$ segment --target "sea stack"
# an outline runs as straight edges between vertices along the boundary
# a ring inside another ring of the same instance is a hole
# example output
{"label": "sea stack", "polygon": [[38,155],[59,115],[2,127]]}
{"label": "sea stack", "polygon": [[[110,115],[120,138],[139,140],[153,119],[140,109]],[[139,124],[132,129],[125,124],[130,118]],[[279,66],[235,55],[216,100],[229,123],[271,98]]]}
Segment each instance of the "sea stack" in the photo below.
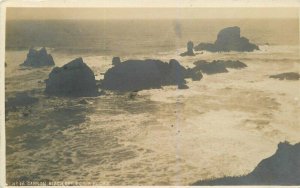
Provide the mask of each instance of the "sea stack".
{"label": "sea stack", "polygon": [[22,65],[21,63],[21,66],[36,67],[50,66],[54,66],[55,64],[52,56],[50,55],[52,54],[48,54],[46,48],[44,47],[39,50],[33,49],[35,48],[30,48],[26,59]]}
{"label": "sea stack", "polygon": [[240,36],[240,28],[236,26],[232,27],[228,27],[223,29],[218,33],[217,40],[213,43],[201,43],[193,48],[197,51],[206,50],[206,51],[217,52],[227,52],[231,51],[246,52],[250,52],[255,50],[259,50],[258,46],[254,44],[249,42],[249,39]]}
{"label": "sea stack", "polygon": [[98,90],[96,86],[96,82],[94,74],[92,70],[84,63],[82,57],[75,59],[61,67],[55,67],[51,72],[48,79],[46,81],[46,86],[45,93],[49,95],[62,96],[87,97],[92,96],[98,96]]}
{"label": "sea stack", "polygon": [[192,41],[189,41],[187,44],[187,51],[179,55],[182,56],[195,56],[193,49],[194,49],[194,45]]}

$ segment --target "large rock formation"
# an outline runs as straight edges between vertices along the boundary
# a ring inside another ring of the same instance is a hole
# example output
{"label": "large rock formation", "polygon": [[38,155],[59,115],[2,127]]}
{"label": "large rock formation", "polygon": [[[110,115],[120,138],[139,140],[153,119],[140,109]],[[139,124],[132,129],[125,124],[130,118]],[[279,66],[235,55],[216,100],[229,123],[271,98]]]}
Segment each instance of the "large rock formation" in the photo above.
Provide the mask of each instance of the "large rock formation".
{"label": "large rock formation", "polygon": [[193,184],[196,185],[300,185],[300,143],[292,145],[287,142],[277,144],[278,148],[275,154],[270,157],[265,159],[261,161],[253,171],[247,175],[238,177],[227,177],[210,180],[199,181]]}
{"label": "large rock formation", "polygon": [[83,62],[82,58],[78,58],[66,64],[62,67],[57,67],[53,68],[53,69],[49,75],[49,77],[46,81],[46,87],[45,92],[50,95],[63,96],[94,96],[98,95],[98,90],[96,86],[95,76],[92,70]]}
{"label": "large rock formation", "polygon": [[37,67],[50,66],[54,66],[55,64],[52,56],[50,55],[52,54],[48,54],[46,48],[45,49],[44,47],[39,50],[35,50],[34,48],[30,48],[29,53],[28,51],[27,57],[23,64],[20,65],[22,66]]}
{"label": "large rock formation", "polygon": [[104,75],[104,78],[101,83],[101,88],[104,89],[122,91],[136,91],[146,89],[156,88],[160,88],[167,85],[179,85],[180,87],[186,83],[185,78],[191,78],[192,75],[198,74],[197,80],[201,80],[202,76],[201,72],[193,73],[195,74],[190,73],[188,74],[187,70],[182,66],[176,60],[172,59],[168,63],[157,60],[148,59],[146,60],[128,60],[120,63],[116,63],[114,67],[110,68]]}
{"label": "large rock formation", "polygon": [[275,75],[268,76],[271,78],[282,80],[299,80],[300,78],[300,74],[295,72],[286,72],[288,73],[283,73]]}
{"label": "large rock formation", "polygon": [[219,52],[223,51],[226,52],[231,51],[248,52],[256,50],[259,50],[258,46],[252,43],[250,43],[248,39],[240,36],[240,28],[236,26],[234,27],[230,27],[222,29],[218,34],[217,39],[214,43],[201,43],[194,48],[197,51],[204,50],[214,52]]}
{"label": "large rock formation", "polygon": [[183,53],[180,54],[180,56],[195,56],[193,49],[194,49],[194,45],[192,41],[189,41],[187,44],[187,51]]}
{"label": "large rock formation", "polygon": [[211,62],[208,62],[204,60],[201,60],[194,62],[195,67],[192,69],[194,73],[196,71],[201,71],[202,73],[209,74],[225,73],[228,72],[227,68],[236,69],[242,69],[246,67],[247,67],[247,65],[239,61],[234,61],[230,60],[224,61],[226,60],[215,60]]}

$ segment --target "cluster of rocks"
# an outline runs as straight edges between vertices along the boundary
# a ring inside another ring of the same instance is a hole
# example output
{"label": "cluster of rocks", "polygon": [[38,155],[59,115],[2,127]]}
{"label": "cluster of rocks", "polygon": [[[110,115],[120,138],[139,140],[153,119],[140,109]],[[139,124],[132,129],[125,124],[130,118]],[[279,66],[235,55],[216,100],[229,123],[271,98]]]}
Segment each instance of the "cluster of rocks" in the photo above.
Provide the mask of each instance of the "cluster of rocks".
{"label": "cluster of rocks", "polygon": [[35,48],[30,48],[29,52],[28,52],[26,60],[21,65],[21,66],[36,67],[50,66],[54,66],[55,64],[52,56],[50,55],[52,54],[48,54],[46,48],[44,47],[38,50],[34,49]]}
{"label": "cluster of rocks", "polygon": [[288,73],[284,73],[268,76],[271,78],[282,80],[299,80],[300,78],[300,74],[295,72],[286,72]]}
{"label": "cluster of rocks", "polygon": [[173,59],[170,60],[169,63],[158,60],[149,59],[143,60],[129,60],[121,62],[119,58],[113,58],[113,67],[108,70],[104,75],[104,78],[101,83],[101,88],[104,89],[122,91],[134,91],[138,90],[160,88],[167,85],[178,85],[178,88],[182,89],[187,88],[186,84],[185,78],[191,78],[194,80],[201,80],[202,76],[201,72],[197,72],[192,70],[186,69],[182,66],[180,64],[177,60]]}
{"label": "cluster of rocks", "polygon": [[219,60],[211,62],[203,61],[198,61],[194,63],[195,67],[191,68],[185,68],[176,60],[172,58],[169,62],[165,62],[158,60],[149,59],[143,60],[127,60],[122,63],[119,57],[114,57],[112,60],[112,67],[105,72],[103,79],[99,81],[99,85],[97,85],[93,71],[83,62],[82,58],[78,58],[68,63],[62,67],[55,67],[51,72],[48,79],[45,80],[46,86],[45,92],[49,95],[64,96],[94,96],[99,95],[98,89],[125,92],[130,91],[130,92],[148,89],[155,89],[170,85],[177,85],[179,89],[188,89],[185,79],[189,78],[193,81],[200,81],[203,77],[202,73],[209,74],[213,74],[227,72],[229,71],[225,68],[233,68],[240,69],[248,66],[239,61],[227,61]]}
{"label": "cluster of rocks", "polygon": [[300,185],[300,143],[293,145],[287,142],[283,142],[278,144],[278,148],[275,154],[268,158],[262,160],[252,172],[246,175],[237,177],[227,177],[210,180],[198,181],[192,185]]}
{"label": "cluster of rocks", "polygon": [[49,75],[49,79],[45,80],[46,86],[45,93],[49,95],[62,96],[72,96],[76,97],[83,96],[98,96],[98,89],[96,83],[95,77],[93,71],[84,63],[82,58],[77,58],[68,63],[61,67],[57,67],[53,68],[53,69]]}
{"label": "cluster of rocks", "polygon": [[192,69],[195,71],[201,71],[201,72],[209,75],[210,74],[224,73],[229,72],[227,69],[227,68],[236,69],[242,69],[247,67],[247,65],[237,60],[238,61],[226,60],[228,61],[222,60],[215,60],[211,62],[208,62],[204,60],[202,60],[194,62],[195,67]]}
{"label": "cluster of rocks", "polygon": [[198,51],[204,50],[214,52],[226,52],[233,51],[246,52],[250,52],[255,50],[259,50],[258,46],[252,43],[250,43],[248,39],[240,36],[240,28],[236,26],[232,27],[228,27],[223,29],[218,33],[216,41],[213,43],[201,43],[197,45],[194,49]]}

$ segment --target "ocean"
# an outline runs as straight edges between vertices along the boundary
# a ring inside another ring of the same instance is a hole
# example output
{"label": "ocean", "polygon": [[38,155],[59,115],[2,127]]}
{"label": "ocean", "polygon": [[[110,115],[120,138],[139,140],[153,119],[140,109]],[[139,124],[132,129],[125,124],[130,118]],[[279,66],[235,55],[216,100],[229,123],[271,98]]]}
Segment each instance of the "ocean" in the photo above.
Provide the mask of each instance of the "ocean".
{"label": "ocean", "polygon": [[[38,102],[26,107],[20,107],[7,111],[5,116],[6,140],[6,175],[8,183],[12,185],[16,181],[37,181],[74,182],[70,184],[91,185],[188,185],[199,180],[234,175],[242,175],[252,171],[261,160],[273,154],[279,141],[300,142],[299,134],[300,92],[299,81],[269,79],[269,75],[285,72],[300,72],[299,53],[299,23],[297,19],[218,20],[208,19],[196,20],[72,20],[8,21],[6,25],[5,82],[5,94],[6,99],[22,92],[27,92],[32,96],[38,98]],[[121,60],[136,59],[159,59],[167,62],[171,59],[177,59],[184,67],[193,67],[193,62],[200,60],[240,60],[249,66],[240,70],[229,69],[228,73],[205,75],[201,81],[188,81],[189,90],[179,90],[174,86],[168,86],[161,89],[142,90],[134,99],[129,98],[129,93],[117,93],[109,92],[98,97],[67,98],[63,97],[49,97],[44,94],[45,85],[42,81],[46,79],[52,68],[41,68],[25,69],[18,66],[25,60],[30,46],[45,47],[52,55],[57,66],[61,66],[78,57],[82,57],[84,61],[94,72],[96,79],[103,79],[103,73],[111,67],[111,61],[114,56],[119,56]],[[214,41],[219,30],[231,26],[240,26],[241,35],[247,37],[250,41],[259,45],[260,50],[252,52],[200,53],[192,57],[182,57],[178,55],[185,51],[187,41],[192,40],[195,44]]]}

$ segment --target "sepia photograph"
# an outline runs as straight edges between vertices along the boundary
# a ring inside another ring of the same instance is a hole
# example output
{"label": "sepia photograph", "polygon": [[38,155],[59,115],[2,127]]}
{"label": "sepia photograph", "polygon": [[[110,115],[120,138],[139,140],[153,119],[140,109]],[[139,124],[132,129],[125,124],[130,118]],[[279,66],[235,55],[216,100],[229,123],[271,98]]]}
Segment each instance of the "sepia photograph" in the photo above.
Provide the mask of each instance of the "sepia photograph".
{"label": "sepia photograph", "polygon": [[152,5],[140,3],[133,4],[117,1],[102,1],[101,5],[93,6],[87,1],[80,1],[83,5],[64,4],[52,6],[38,2],[27,4],[1,4],[1,28],[3,35],[2,81],[3,89],[3,125],[1,129],[1,153],[5,186],[211,186],[237,185],[241,186],[300,185],[300,94],[299,1],[295,1],[297,6],[280,6],[273,4],[266,6],[239,6],[228,4],[224,6],[201,6],[202,1],[174,1],[167,0]]}

